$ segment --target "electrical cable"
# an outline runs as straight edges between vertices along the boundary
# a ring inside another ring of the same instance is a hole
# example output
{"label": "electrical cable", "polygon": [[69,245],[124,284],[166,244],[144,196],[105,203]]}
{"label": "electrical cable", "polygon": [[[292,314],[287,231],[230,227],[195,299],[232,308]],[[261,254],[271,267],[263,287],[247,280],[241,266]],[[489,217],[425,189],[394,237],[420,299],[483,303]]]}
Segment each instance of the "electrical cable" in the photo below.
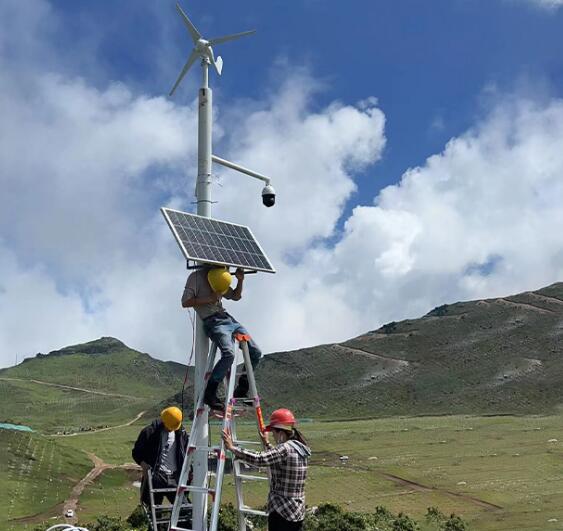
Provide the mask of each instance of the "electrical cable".
{"label": "electrical cable", "polygon": [[[192,311],[188,310],[188,314],[192,325],[192,341],[191,350],[187,365],[181,393],[181,407],[182,415],[184,418],[184,395],[187,382],[188,382],[189,368],[193,358],[195,349],[195,330],[196,322],[195,313],[195,309]],[[196,276],[196,283],[194,297],[197,292],[197,271],[193,272]]]}
{"label": "electrical cable", "polygon": [[189,310],[189,315],[192,326],[192,341],[191,350],[187,365],[181,393],[181,408],[182,414],[184,417],[184,394],[187,382],[188,382],[189,368],[193,358],[195,349],[195,310],[193,313]]}

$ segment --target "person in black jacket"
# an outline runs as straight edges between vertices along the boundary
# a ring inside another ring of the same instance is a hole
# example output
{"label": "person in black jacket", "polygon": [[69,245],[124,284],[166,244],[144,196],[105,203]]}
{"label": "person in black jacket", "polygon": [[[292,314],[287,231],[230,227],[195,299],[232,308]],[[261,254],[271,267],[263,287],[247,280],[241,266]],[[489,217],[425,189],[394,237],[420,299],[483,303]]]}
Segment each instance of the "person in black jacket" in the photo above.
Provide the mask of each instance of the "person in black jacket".
{"label": "person in black jacket", "polygon": [[[143,468],[143,478],[141,490],[141,502],[150,506],[150,497],[146,475],[149,468],[152,474],[153,488],[173,488],[177,487],[182,466],[186,453],[189,437],[182,424],[182,411],[176,407],[168,407],[161,412],[160,419],[155,420],[141,431],[135,443],[132,453],[133,460]],[[171,503],[174,503],[176,491],[162,493],[154,493],[154,504],[161,505],[165,495]]]}

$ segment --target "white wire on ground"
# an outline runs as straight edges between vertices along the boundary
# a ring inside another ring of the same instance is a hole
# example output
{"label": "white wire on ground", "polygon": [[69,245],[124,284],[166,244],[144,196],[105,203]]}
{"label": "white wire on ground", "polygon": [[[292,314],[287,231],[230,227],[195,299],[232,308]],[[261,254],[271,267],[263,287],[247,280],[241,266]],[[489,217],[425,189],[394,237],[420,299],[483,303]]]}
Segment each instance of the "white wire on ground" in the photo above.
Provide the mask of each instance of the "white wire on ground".
{"label": "white wire on ground", "polygon": [[46,531],[53,531],[57,530],[64,531],[87,531],[89,530],[83,527],[80,527],[69,524],[57,524],[47,529]]}

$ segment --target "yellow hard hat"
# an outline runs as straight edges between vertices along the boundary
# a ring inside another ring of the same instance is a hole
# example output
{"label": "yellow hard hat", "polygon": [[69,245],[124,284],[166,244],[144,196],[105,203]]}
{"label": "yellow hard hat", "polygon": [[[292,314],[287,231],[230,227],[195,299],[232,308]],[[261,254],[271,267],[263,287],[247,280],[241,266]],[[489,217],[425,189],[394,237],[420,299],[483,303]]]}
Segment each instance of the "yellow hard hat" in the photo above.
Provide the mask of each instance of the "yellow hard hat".
{"label": "yellow hard hat", "polygon": [[210,285],[214,292],[218,293],[222,295],[225,294],[230,286],[232,279],[231,275],[226,268],[219,267],[209,270],[208,275],[208,280]]}
{"label": "yellow hard hat", "polygon": [[166,408],[161,412],[160,416],[166,429],[169,431],[174,431],[178,430],[181,425],[183,416],[181,411],[178,407],[172,406]]}

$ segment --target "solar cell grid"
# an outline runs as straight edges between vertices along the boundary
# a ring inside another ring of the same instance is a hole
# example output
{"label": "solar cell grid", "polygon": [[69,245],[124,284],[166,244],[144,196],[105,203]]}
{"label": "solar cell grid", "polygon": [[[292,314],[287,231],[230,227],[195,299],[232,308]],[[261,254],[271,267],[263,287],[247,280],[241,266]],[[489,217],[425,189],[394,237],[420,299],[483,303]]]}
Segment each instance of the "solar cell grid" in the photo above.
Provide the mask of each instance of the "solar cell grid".
{"label": "solar cell grid", "polygon": [[203,217],[166,208],[162,208],[161,210],[183,253],[188,260],[237,267],[260,271],[275,272],[267,257],[254,237],[248,227],[243,226]]}

